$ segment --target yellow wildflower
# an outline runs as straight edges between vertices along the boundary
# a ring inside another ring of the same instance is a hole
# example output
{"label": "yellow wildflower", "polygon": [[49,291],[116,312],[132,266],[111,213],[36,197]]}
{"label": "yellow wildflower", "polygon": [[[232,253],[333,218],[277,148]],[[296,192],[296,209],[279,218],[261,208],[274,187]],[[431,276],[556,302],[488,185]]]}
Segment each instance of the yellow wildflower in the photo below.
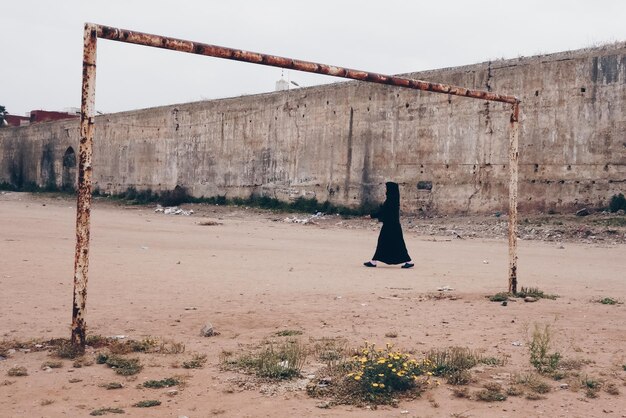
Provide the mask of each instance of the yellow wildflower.
{"label": "yellow wildflower", "polygon": [[384,377],[384,374],[383,373],[379,373],[378,376],[380,377]]}
{"label": "yellow wildflower", "polygon": [[384,383],[380,383],[379,386],[379,387],[384,388],[385,386],[385,384]]}
{"label": "yellow wildflower", "polygon": [[354,380],[358,380],[357,381],[361,379],[361,376],[360,375],[356,375],[355,377],[354,375]]}
{"label": "yellow wildflower", "polygon": [[388,367],[391,368],[394,366],[390,363],[389,365],[388,363]]}
{"label": "yellow wildflower", "polygon": [[380,385],[377,383],[372,383],[373,388],[374,387],[378,387]]}

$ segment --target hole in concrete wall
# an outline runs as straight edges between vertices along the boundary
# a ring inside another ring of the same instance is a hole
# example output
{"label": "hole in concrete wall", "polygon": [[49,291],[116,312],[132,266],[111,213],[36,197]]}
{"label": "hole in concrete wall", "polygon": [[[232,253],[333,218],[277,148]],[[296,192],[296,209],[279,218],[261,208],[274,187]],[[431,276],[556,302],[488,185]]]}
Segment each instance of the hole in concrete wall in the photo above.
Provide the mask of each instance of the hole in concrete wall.
{"label": "hole in concrete wall", "polygon": [[327,99],[326,104],[327,105],[329,105],[329,101]]}
{"label": "hole in concrete wall", "polygon": [[571,165],[568,165],[567,167],[567,171],[571,171]]}
{"label": "hole in concrete wall", "polygon": [[367,107],[367,111],[369,112],[370,111],[370,107]]}
{"label": "hole in concrete wall", "polygon": [[409,108],[409,103],[406,103],[405,106],[407,108]]}
{"label": "hole in concrete wall", "polygon": [[534,180],[529,181],[533,184],[537,181],[533,179]]}
{"label": "hole in concrete wall", "polygon": [[72,168],[76,166],[76,157],[74,149],[70,146],[71,147],[68,147],[64,154],[63,159],[63,167]]}
{"label": "hole in concrete wall", "polygon": [[538,164],[534,164],[534,171],[535,173],[538,172],[539,165]]}
{"label": "hole in concrete wall", "polygon": [[447,169],[449,169],[449,164],[446,164],[445,167]]}
{"label": "hole in concrete wall", "polygon": [[539,96],[539,91],[537,90],[536,89],[535,94],[536,97]]}
{"label": "hole in concrete wall", "polygon": [[585,87],[581,87],[580,90],[581,93],[585,93],[586,92],[586,88]]}
{"label": "hole in concrete wall", "polygon": [[564,180],[560,180],[559,183],[559,184],[563,184],[566,182]]}
{"label": "hole in concrete wall", "polygon": [[609,170],[609,166],[607,163],[604,167],[604,171],[608,171]]}
{"label": "hole in concrete wall", "polygon": [[417,184],[417,189],[420,190],[424,190],[431,191],[433,186],[432,185],[432,181],[419,181]]}

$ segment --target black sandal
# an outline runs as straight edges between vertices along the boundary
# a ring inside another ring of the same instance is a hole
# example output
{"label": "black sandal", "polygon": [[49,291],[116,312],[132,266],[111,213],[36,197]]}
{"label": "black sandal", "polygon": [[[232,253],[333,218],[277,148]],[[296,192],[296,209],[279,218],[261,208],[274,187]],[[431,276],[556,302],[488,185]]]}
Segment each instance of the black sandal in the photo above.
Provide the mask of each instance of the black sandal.
{"label": "black sandal", "polygon": [[364,262],[363,265],[367,267],[376,267],[376,264],[371,263],[371,261],[367,261],[369,262]]}
{"label": "black sandal", "polygon": [[406,262],[405,264],[400,267],[406,269],[414,267],[414,264],[412,263]]}

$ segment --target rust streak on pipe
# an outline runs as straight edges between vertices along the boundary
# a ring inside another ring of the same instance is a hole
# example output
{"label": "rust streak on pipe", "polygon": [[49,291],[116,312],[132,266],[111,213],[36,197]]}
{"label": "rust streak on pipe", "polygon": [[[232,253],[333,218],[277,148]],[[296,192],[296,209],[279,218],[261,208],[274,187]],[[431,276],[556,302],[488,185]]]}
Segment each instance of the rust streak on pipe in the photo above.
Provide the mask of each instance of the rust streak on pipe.
{"label": "rust streak on pipe", "polygon": [[98,37],[106,39],[196,54],[240,61],[301,71],[376,83],[478,99],[515,104],[521,102],[516,96],[503,95],[486,91],[469,89],[456,86],[430,82],[402,77],[392,76],[305,61],[218,46],[122,29],[96,24]]}

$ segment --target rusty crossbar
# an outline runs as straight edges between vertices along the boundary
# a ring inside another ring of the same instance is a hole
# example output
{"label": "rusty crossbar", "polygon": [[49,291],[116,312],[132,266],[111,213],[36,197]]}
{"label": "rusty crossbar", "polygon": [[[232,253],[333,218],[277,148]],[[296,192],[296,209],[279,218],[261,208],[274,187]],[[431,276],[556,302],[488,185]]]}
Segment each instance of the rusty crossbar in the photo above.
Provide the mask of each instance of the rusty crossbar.
{"label": "rusty crossbar", "polygon": [[84,34],[83,66],[79,157],[74,291],[71,343],[76,350],[84,351],[86,336],[86,325],[84,317],[87,289],[89,253],[92,160],[95,113],[95,83],[97,38],[105,39],[153,47],[258,64],[400,87],[458,96],[505,103],[512,105],[509,151],[509,292],[517,292],[517,253],[516,249],[518,152],[519,114],[520,99],[513,96],[402,77],[386,75],[247,51],[167,37],[90,23],[86,23]]}

